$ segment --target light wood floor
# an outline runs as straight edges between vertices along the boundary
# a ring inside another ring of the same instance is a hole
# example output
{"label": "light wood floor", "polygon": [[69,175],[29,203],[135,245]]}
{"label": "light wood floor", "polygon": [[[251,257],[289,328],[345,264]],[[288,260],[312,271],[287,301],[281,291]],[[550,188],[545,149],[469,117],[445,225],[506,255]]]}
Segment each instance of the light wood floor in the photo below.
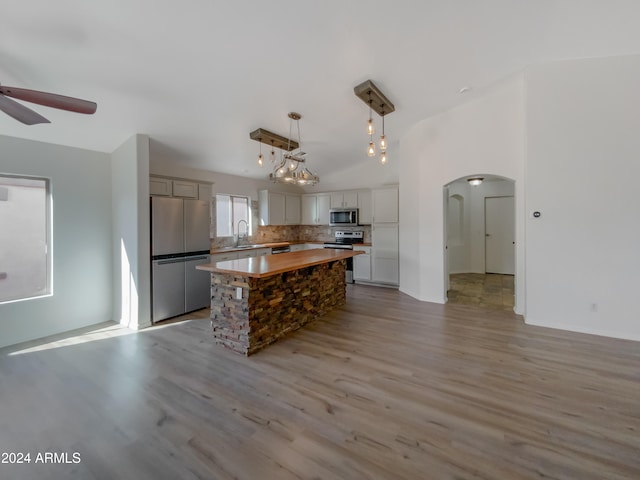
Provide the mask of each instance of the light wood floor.
{"label": "light wood floor", "polygon": [[208,320],[172,323],[132,334],[119,335],[117,328],[101,333],[84,332],[76,339],[0,351],[0,452],[59,452],[80,453],[80,464],[0,465],[0,478],[14,479],[412,479],[640,479],[640,344],[525,325],[514,313],[470,306],[421,303],[394,290],[350,284],[347,305],[247,359],[212,344]]}

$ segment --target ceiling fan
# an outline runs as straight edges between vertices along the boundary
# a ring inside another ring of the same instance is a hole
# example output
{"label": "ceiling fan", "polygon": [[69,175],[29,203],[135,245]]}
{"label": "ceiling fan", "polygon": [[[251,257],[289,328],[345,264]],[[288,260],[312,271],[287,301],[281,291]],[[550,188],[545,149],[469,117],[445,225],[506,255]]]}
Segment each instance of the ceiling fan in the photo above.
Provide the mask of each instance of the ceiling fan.
{"label": "ceiling fan", "polygon": [[0,110],[17,120],[27,125],[32,125],[42,123],[50,123],[50,121],[36,112],[7,97],[10,97],[37,104],[78,113],[89,114],[95,113],[98,105],[94,102],[56,94],[26,89],[11,87],[0,85]]}

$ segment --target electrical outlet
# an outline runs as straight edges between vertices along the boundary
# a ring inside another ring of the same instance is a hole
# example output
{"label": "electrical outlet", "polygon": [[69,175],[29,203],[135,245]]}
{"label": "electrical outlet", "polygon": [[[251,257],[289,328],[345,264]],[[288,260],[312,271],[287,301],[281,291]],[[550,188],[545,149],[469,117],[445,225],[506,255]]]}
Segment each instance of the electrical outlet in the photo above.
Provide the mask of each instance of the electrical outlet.
{"label": "electrical outlet", "polygon": [[237,287],[236,290],[236,299],[241,300],[242,298],[242,289],[241,287]]}

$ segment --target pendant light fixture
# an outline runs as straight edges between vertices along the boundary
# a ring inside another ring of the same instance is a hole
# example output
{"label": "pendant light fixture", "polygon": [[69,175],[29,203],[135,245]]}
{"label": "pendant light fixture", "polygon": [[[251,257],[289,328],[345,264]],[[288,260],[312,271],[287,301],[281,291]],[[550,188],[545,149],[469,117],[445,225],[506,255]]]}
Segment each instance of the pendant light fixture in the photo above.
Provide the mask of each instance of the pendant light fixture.
{"label": "pendant light fixture", "polygon": [[370,137],[367,149],[367,155],[373,158],[376,154],[376,147],[373,139],[373,135],[375,131],[372,116],[373,110],[382,117],[382,133],[380,139],[379,147],[381,152],[380,161],[384,165],[387,161],[386,153],[388,144],[385,134],[384,118],[386,114],[391,113],[396,110],[394,106],[371,80],[367,80],[354,88],[354,94],[369,106],[369,116],[367,132]]}
{"label": "pendant light fixture", "polygon": [[[303,157],[307,154],[301,150],[301,138],[299,121],[302,117],[299,113],[291,112],[287,115],[290,119],[289,137],[286,138],[263,129],[258,129],[250,133],[250,138],[261,143],[271,143],[271,162],[273,170],[269,175],[270,180],[279,183],[287,183],[301,185],[316,185],[319,181],[319,176],[311,172],[305,165],[306,159]],[[298,134],[298,141],[291,139],[294,120],[296,123]],[[274,147],[278,147],[281,151],[281,156],[279,162],[276,158]]]}

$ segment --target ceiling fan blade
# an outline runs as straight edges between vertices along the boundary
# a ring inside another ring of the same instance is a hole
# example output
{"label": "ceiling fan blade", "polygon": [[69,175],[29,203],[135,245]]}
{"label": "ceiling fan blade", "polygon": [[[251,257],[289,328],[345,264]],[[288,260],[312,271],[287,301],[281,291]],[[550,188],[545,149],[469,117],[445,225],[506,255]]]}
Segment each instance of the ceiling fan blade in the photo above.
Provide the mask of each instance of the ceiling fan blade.
{"label": "ceiling fan blade", "polygon": [[98,105],[94,102],[80,99],[51,93],[32,90],[5,86],[0,86],[0,93],[17,99],[50,107],[85,114],[94,114]]}
{"label": "ceiling fan blade", "polygon": [[3,95],[0,95],[0,110],[17,120],[27,125],[31,125],[43,123],[50,123],[50,121],[34,111],[10,99]]}

